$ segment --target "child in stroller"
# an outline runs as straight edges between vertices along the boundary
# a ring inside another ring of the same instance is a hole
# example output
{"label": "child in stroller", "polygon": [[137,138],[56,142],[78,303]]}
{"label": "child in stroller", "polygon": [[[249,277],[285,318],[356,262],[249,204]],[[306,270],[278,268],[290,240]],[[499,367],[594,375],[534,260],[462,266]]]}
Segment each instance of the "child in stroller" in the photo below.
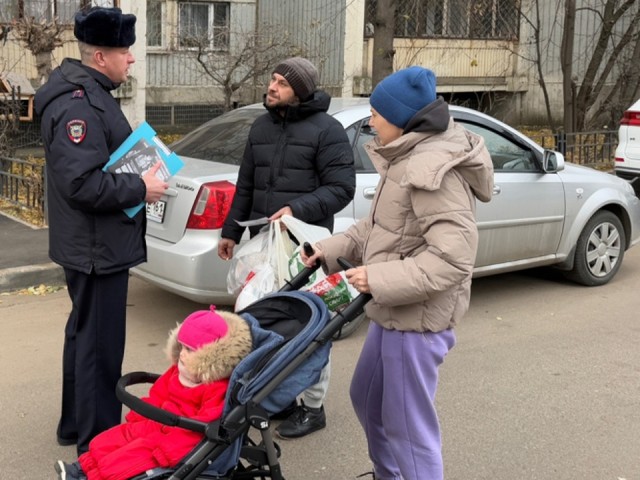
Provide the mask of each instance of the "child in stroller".
{"label": "child in stroller", "polygon": [[[116,392],[120,400],[134,411],[157,422],[199,433],[203,439],[173,468],[154,468],[134,477],[133,480],[194,480],[215,479],[219,480],[284,479],[279,462],[280,450],[274,441],[270,426],[270,418],[288,405],[304,390],[318,381],[322,369],[328,360],[332,339],[341,328],[359,315],[370,296],[360,295],[345,308],[332,317],[323,301],[316,294],[297,290],[306,285],[315,268],[306,268],[288,282],[279,292],[268,295],[237,312],[250,328],[253,349],[235,368],[229,381],[223,414],[220,419],[209,422],[170,412],[144,401],[127,391],[128,386],[156,382],[157,375],[145,372],[132,372],[123,376],[118,383]],[[259,433],[260,441],[256,441],[252,431]]]}
{"label": "child in stroller", "polygon": [[[230,376],[236,365],[251,351],[252,341],[249,326],[239,315],[223,311],[217,312],[212,305],[209,310],[196,311],[170,331],[166,349],[171,365],[153,384],[145,401],[175,414],[182,415],[204,422],[211,422],[221,417]],[[126,417],[126,423],[116,426],[95,437],[89,445],[89,451],[79,457],[77,462],[69,465],[59,460],[55,466],[61,480],[86,479],[127,479],[155,467],[173,467],[203,438],[202,434],[177,427],[166,426],[149,419],[132,410]]]}

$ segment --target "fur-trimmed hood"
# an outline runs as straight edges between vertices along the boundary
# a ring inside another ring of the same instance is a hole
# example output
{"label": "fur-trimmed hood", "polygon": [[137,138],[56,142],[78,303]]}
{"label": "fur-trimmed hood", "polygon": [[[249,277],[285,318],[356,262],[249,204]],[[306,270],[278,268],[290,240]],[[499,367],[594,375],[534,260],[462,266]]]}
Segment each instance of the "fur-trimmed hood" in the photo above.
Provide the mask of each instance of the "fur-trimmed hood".
{"label": "fur-trimmed hood", "polygon": [[[244,319],[235,313],[223,311],[216,311],[225,321],[229,327],[225,336],[211,343],[202,346],[191,355],[187,368],[198,375],[202,383],[208,383],[230,377],[233,370],[242,359],[252,351],[252,339],[249,325]],[[182,322],[171,330],[167,341],[166,352],[171,362],[177,365],[182,345],[177,341],[177,336]]]}

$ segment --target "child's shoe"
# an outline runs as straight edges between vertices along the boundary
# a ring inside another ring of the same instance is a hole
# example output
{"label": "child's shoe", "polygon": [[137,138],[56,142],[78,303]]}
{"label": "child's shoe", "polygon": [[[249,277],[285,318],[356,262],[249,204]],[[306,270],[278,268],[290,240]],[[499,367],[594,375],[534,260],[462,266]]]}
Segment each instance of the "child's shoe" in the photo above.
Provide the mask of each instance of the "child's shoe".
{"label": "child's shoe", "polygon": [[75,462],[71,464],[66,463],[58,459],[54,467],[58,475],[59,480],[86,480],[86,476],[82,470],[78,462]]}

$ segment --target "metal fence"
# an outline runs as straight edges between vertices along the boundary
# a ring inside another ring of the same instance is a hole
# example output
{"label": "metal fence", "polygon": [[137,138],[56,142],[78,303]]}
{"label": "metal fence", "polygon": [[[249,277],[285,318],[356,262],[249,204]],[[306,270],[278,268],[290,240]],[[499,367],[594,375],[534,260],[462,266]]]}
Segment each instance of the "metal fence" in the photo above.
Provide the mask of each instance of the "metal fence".
{"label": "metal fence", "polygon": [[23,159],[10,157],[0,156],[0,200],[1,200],[21,209],[26,209],[31,211],[44,222],[45,216],[45,168],[43,159]]}
{"label": "metal fence", "polygon": [[19,149],[34,147],[41,147],[42,143],[40,127],[40,120],[35,114],[32,122],[21,122],[17,131],[11,143],[12,147]]}
{"label": "metal fence", "polygon": [[[0,157],[0,201],[4,206],[9,205],[21,212],[26,211],[41,224],[46,224],[45,184],[45,173],[40,132],[40,120],[36,115],[32,122],[21,122],[12,142],[14,147],[21,153],[14,158],[8,156]],[[613,169],[615,149],[617,145],[617,131],[598,131],[567,134],[562,133],[558,134],[544,133],[535,129],[525,133],[544,147],[559,151],[565,155],[567,161],[608,171]],[[146,111],[146,118],[161,133],[183,133],[223,113],[219,106],[211,105],[180,105],[152,106],[148,105]],[[494,0],[490,0],[487,4],[497,5]],[[511,5],[508,0],[504,5]]]}
{"label": "metal fence", "polygon": [[531,138],[536,141],[545,148],[561,152],[569,162],[604,170],[608,170],[613,168],[615,151],[618,143],[618,131],[600,131],[569,133],[561,132],[557,134],[531,135]]}
{"label": "metal fence", "polygon": [[[44,159],[31,157],[26,159],[5,157],[0,157],[0,201],[6,202],[19,209],[30,211],[33,218],[39,219],[39,223],[46,224],[45,183]],[[595,131],[570,134],[530,134],[531,138],[544,147],[559,151],[565,155],[567,161],[611,172],[613,168],[615,150],[618,140],[616,131]]]}
{"label": "metal fence", "polygon": [[[210,105],[166,105],[158,106],[150,105],[145,108],[145,119],[158,131],[167,131],[184,132],[190,130],[223,113],[222,107],[218,105]],[[17,149],[34,148],[42,147],[42,143],[40,127],[40,118],[35,114],[32,122],[21,122],[15,135],[12,139],[12,146]]]}
{"label": "metal fence", "polygon": [[[518,40],[520,18],[519,14],[520,0],[397,0],[393,5],[395,15],[394,36],[412,38],[455,38],[505,40]],[[373,36],[376,20],[377,0],[365,0],[365,36]]]}
{"label": "metal fence", "polygon": [[[599,167],[610,162],[613,166],[614,153],[618,142],[617,130],[604,130],[566,134],[562,132],[558,134],[527,132],[530,137],[544,147],[563,153],[568,161],[586,166]],[[146,106],[146,119],[157,131],[165,133],[184,133],[221,114],[222,107],[214,105],[170,105],[166,106]],[[16,136],[13,140],[13,144],[17,149],[41,148],[42,144],[40,133],[40,119],[35,117],[32,123],[23,122]]]}
{"label": "metal fence", "polygon": [[178,130],[182,130],[200,125],[205,122],[222,114],[223,110],[221,106],[205,104],[206,105],[148,105],[146,108],[146,120],[156,128],[161,128],[164,130],[171,128]]}

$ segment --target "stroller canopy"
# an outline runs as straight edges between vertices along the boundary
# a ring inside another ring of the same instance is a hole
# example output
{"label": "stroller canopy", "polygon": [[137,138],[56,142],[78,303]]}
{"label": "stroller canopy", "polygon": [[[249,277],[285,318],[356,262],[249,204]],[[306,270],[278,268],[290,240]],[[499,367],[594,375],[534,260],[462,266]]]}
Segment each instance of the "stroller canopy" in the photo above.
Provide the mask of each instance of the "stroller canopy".
{"label": "stroller canopy", "polygon": [[[232,425],[225,424],[225,417],[233,408],[253,401],[271,414],[277,413],[293,402],[301,392],[318,382],[321,370],[328,362],[331,343],[317,344],[312,350],[309,347],[329,321],[330,315],[325,303],[315,294],[302,291],[277,292],[264,297],[238,312],[250,325],[253,343],[253,351],[239,363],[232,374],[221,425],[228,430]],[[212,464],[207,473],[214,471],[223,474],[236,465],[239,458],[242,439],[239,438],[217,459]],[[269,384],[293,361],[301,362],[292,372],[274,386]]]}

